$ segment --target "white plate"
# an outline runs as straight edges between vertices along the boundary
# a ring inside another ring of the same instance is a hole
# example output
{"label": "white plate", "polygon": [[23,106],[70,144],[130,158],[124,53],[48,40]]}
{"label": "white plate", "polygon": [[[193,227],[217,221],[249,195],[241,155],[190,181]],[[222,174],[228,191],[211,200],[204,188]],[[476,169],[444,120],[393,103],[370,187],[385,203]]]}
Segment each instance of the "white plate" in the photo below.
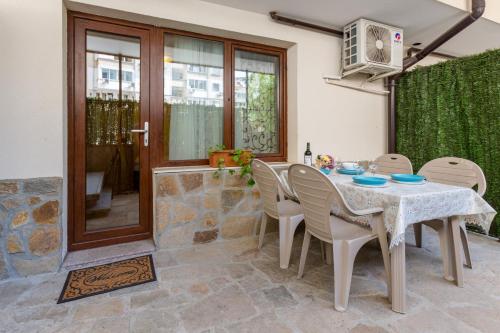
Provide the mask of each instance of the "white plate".
{"label": "white plate", "polygon": [[388,182],[382,185],[370,185],[355,183],[353,180],[352,182],[353,184],[361,187],[374,188],[384,188],[389,186],[389,183]]}
{"label": "white plate", "polygon": [[418,182],[407,182],[399,181],[392,179],[391,180],[391,181],[399,184],[412,185],[422,185],[427,183],[427,181],[425,180]]}

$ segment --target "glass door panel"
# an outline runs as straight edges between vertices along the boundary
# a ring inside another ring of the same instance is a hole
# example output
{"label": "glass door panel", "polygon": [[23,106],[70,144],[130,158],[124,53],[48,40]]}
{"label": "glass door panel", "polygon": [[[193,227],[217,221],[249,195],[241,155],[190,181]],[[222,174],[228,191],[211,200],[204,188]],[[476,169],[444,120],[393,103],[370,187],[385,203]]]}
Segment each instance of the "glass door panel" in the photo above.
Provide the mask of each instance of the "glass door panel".
{"label": "glass door panel", "polygon": [[86,176],[85,231],[93,231],[135,225],[139,225],[139,173],[140,167],[139,136],[130,131],[141,127],[140,116],[140,39],[98,32],[87,31],[86,40],[86,105],[85,109],[86,131]]}

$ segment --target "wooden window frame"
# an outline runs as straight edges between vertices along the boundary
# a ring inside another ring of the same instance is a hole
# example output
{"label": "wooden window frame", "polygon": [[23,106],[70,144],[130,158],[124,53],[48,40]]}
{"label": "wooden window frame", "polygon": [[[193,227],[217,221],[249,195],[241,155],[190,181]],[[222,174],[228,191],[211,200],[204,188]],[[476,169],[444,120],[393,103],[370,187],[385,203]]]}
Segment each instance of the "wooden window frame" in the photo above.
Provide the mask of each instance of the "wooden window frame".
{"label": "wooden window frame", "polygon": [[[269,153],[255,154],[260,159],[270,162],[285,162],[287,157],[286,152],[286,84],[286,50],[278,48],[272,48],[268,46],[238,42],[230,43],[232,48],[231,53],[232,66],[231,67],[232,74],[234,75],[235,62],[235,54],[236,50],[240,50],[275,56],[277,56],[279,60],[279,77],[278,116],[278,133],[279,151],[276,153]],[[231,96],[234,96],[235,79],[233,75],[231,85]],[[233,120],[231,133],[233,140],[235,137],[235,124]],[[232,115],[234,115],[234,103],[232,103],[231,110]]]}
{"label": "wooden window frame", "polygon": [[156,28],[152,44],[152,73],[161,73],[161,75],[152,75],[152,91],[151,96],[152,106],[151,110],[152,124],[152,135],[155,139],[155,144],[152,150],[152,165],[156,167],[208,165],[208,159],[178,160],[163,160],[163,153],[163,89],[164,79],[163,75],[164,39],[165,34],[171,34],[224,43],[223,94],[223,144],[229,149],[234,149],[235,128],[234,117],[234,73],[235,51],[241,50],[277,56],[279,60],[279,85],[278,108],[279,119],[278,128],[279,152],[273,153],[255,154],[259,158],[268,162],[287,162],[287,63],[287,50],[283,48],[214,36],[167,28]]}
{"label": "wooden window frame", "polygon": [[[224,43],[224,79],[223,92],[224,106],[223,127],[223,144],[230,149],[234,148],[234,107],[233,103],[234,93],[234,53],[237,49],[279,56],[280,67],[278,108],[279,112],[279,153],[256,154],[258,158],[268,162],[287,162],[287,49],[263,44],[174,29],[161,27],[119,19],[110,18],[96,15],[69,11],[68,18],[79,17],[107,23],[117,24],[133,28],[146,29],[150,31],[150,68],[149,83],[150,89],[149,93],[150,103],[150,135],[151,140],[150,151],[150,167],[188,166],[203,165],[208,165],[208,159],[190,160],[173,160],[167,161],[163,159],[163,132],[162,128],[163,116],[163,97],[164,71],[163,66],[164,34],[167,33],[220,42]],[[73,66],[71,57],[68,57],[68,75],[69,89],[72,90],[72,76]],[[73,44],[72,28],[68,25],[68,43],[70,49]],[[72,101],[73,97],[69,96],[68,106]],[[68,142],[71,146],[71,137]]]}

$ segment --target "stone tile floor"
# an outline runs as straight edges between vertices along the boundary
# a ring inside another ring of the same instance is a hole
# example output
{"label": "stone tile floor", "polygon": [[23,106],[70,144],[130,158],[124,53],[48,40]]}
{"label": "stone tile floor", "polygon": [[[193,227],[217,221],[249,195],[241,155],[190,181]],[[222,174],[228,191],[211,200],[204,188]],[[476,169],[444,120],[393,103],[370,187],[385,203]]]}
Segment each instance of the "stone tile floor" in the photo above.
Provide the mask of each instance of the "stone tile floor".
{"label": "stone tile floor", "polygon": [[371,244],[361,250],[356,261],[348,311],[344,313],[336,312],[333,307],[333,276],[331,267],[323,264],[319,254],[319,242],[313,242],[303,280],[296,278],[302,235],[298,234],[295,238],[293,256],[289,270],[281,270],[278,265],[278,247],[276,234],[269,234],[261,251],[257,250],[255,238],[214,243],[173,250],[162,250],[155,253],[158,281],[154,283],[133,287],[59,305],[56,302],[66,276],[66,272],[4,282],[0,284],[0,332],[218,332],[309,332],[313,333],[328,332],[498,332],[500,325],[500,243],[477,235],[470,235],[474,270],[465,269],[465,288],[461,289],[441,278],[442,269],[436,235],[425,228],[424,249],[414,248],[412,235],[408,234],[407,250],[409,311],[404,315],[392,312],[386,298],[382,261],[375,245]]}

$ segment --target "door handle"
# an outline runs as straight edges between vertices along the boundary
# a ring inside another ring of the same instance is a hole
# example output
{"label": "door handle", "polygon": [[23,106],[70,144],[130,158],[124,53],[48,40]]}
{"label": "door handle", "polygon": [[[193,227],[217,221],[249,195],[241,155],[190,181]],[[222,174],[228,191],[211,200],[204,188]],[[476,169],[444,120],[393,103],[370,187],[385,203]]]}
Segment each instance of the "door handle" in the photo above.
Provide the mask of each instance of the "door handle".
{"label": "door handle", "polygon": [[144,135],[143,139],[144,141],[144,146],[147,147],[148,147],[149,143],[149,124],[148,122],[144,122],[144,129],[131,129],[130,132],[133,133],[139,133]]}

